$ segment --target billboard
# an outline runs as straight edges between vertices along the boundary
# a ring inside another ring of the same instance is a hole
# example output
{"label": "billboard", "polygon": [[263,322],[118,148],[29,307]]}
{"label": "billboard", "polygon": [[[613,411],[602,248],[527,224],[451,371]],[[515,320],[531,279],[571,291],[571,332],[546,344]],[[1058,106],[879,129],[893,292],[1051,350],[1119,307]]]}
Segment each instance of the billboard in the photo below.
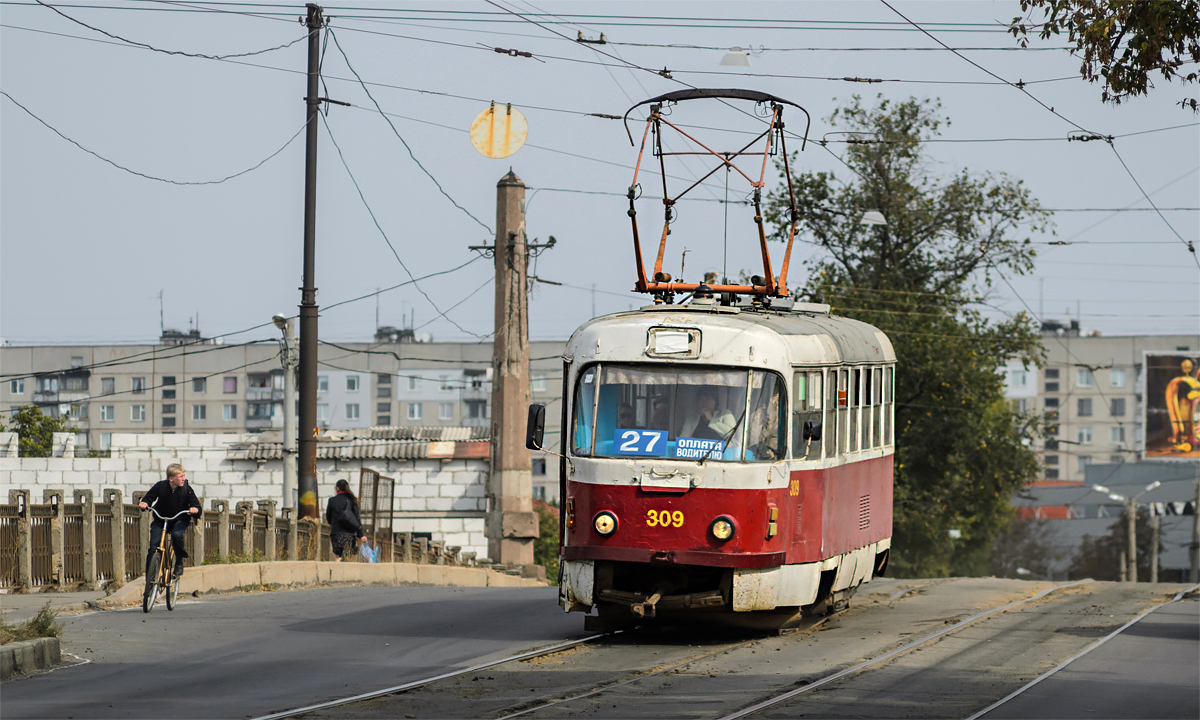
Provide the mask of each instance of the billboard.
{"label": "billboard", "polygon": [[1145,415],[1144,419],[1145,437],[1144,457],[1159,459],[1200,459],[1200,354],[1178,353],[1146,353],[1145,355]]}

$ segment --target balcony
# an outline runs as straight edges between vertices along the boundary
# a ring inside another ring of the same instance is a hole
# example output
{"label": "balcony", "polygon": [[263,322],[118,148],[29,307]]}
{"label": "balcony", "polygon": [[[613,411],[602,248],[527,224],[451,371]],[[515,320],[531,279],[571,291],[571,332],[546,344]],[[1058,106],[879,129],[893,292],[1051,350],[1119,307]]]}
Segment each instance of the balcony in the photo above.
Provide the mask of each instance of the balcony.
{"label": "balcony", "polygon": [[272,417],[261,417],[259,418],[248,418],[246,421],[246,427],[248,431],[261,431],[273,428]]}

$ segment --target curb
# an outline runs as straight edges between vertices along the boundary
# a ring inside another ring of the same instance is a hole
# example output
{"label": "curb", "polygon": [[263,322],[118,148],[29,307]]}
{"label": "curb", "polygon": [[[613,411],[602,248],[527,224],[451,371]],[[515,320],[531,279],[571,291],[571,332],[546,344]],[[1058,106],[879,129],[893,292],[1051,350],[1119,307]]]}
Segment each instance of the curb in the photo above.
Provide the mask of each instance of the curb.
{"label": "curb", "polygon": [[7,679],[19,674],[27,674],[39,669],[47,668],[61,661],[59,638],[50,637],[6,644],[0,647],[0,679]]}
{"label": "curb", "polygon": [[[546,583],[530,578],[512,576],[489,569],[454,566],[422,565],[407,563],[358,563],[299,561],[267,561],[263,562],[201,566],[187,569],[180,582],[179,593],[183,595],[229,591],[258,586],[302,586],[336,583],[357,583],[395,586],[404,585],[456,586],[463,587],[545,587]],[[109,596],[98,601],[100,608],[113,608],[141,602],[145,581],[137,579],[128,582]]]}

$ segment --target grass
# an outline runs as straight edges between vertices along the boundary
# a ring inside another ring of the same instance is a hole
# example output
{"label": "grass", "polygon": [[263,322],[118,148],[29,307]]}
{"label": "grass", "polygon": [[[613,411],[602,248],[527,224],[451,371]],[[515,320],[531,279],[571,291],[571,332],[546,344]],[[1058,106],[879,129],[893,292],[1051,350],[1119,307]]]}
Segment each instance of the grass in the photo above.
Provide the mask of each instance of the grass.
{"label": "grass", "polygon": [[202,565],[231,564],[263,562],[271,559],[262,552],[255,549],[252,553],[248,554],[231,552],[226,558],[222,559],[215,553],[208,554]]}
{"label": "grass", "polygon": [[0,620],[0,644],[23,641],[44,637],[62,637],[63,623],[54,621],[58,612],[52,609],[48,601],[45,606],[31,619],[22,623],[10,623]]}

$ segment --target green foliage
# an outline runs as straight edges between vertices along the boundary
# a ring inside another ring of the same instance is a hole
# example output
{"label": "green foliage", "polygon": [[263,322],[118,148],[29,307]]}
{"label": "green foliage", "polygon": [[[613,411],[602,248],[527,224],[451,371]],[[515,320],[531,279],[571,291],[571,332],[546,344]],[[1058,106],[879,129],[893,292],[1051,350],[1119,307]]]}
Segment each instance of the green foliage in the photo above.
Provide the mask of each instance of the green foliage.
{"label": "green foliage", "polygon": [[249,554],[230,552],[224,560],[220,558],[218,551],[214,550],[210,551],[202,564],[205,565],[228,564],[254,563],[267,561],[272,559],[267,556],[261,551],[256,549]]}
{"label": "green foliage", "polygon": [[63,627],[63,623],[54,621],[58,612],[52,609],[48,601],[37,614],[29,620],[18,624],[10,623],[0,620],[0,644],[23,641],[45,637],[61,637]]}
{"label": "green foliage", "polygon": [[[1050,579],[1057,562],[1065,557],[1066,551],[1058,549],[1055,526],[1056,521],[1035,519],[1014,519],[1011,524],[997,535],[991,557],[991,574],[997,577],[1035,579]],[[1017,569],[1024,569],[1029,573],[1018,573]]]}
{"label": "green foliage", "polygon": [[[1025,48],[1031,28],[1044,40],[1065,32],[1074,47],[1073,53],[1082,60],[1080,75],[1091,82],[1103,81],[1102,102],[1118,104],[1129,98],[1147,94],[1153,85],[1151,75],[1156,71],[1166,80],[1181,79],[1184,84],[1196,83],[1200,76],[1194,66],[1186,74],[1178,71],[1184,66],[1200,62],[1200,0],[1021,0],[1022,11],[1028,13],[1033,7],[1042,11],[1045,22],[1033,25],[1028,17],[1014,17],[1008,30]],[[1184,98],[1179,104],[1194,111],[1200,110],[1196,98]]]}
{"label": "green foliage", "polygon": [[[1128,547],[1127,511],[1122,511],[1120,518],[1110,527],[1108,535],[1099,537],[1084,536],[1083,541],[1076,553],[1068,570],[1068,579],[1080,579],[1089,578],[1101,581],[1118,581],[1121,574],[1120,555]],[[1135,538],[1137,557],[1137,573],[1139,582],[1149,582],[1153,535],[1147,508],[1139,507],[1137,511]],[[1159,551],[1164,550],[1160,540]]]}
{"label": "green foliage", "polygon": [[[855,176],[848,183],[827,172],[794,175],[799,240],[811,240],[821,249],[801,264],[809,273],[797,297],[832,304],[834,313],[868,322],[888,334],[898,357],[896,377],[896,441],[892,570],[899,576],[987,575],[993,540],[1011,522],[1010,496],[1038,472],[1036,455],[1026,446],[1037,425],[1033,419],[1015,414],[1004,400],[1000,369],[1010,357],[1035,365],[1043,352],[1032,320],[1023,313],[1004,320],[988,319],[979,311],[981,295],[1000,271],[1019,274],[1031,268],[1034,255],[1029,234],[1047,229],[1048,216],[1020,183],[1002,175],[958,173],[946,178],[932,176],[920,140],[937,135],[945,122],[935,102],[913,99],[896,103],[884,99],[868,108],[857,95],[829,121],[865,142],[848,145],[846,162]],[[786,241],[790,224],[787,182],[771,193],[765,215],[777,228],[773,238]],[[887,226],[863,227],[858,221],[865,210],[879,210],[887,220]],[[949,538],[951,528],[962,533],[959,539]]]}
{"label": "green foliage", "polygon": [[542,501],[534,500],[534,509],[539,517],[539,535],[534,544],[534,562],[546,568],[546,579],[553,584],[557,584],[559,572],[559,509]]}
{"label": "green foliage", "polygon": [[7,425],[0,421],[0,431],[11,431],[19,434],[19,457],[51,457],[53,450],[53,434],[57,432],[78,433],[78,428],[67,424],[65,420],[44,415],[35,405],[27,405],[18,409],[11,417]]}

